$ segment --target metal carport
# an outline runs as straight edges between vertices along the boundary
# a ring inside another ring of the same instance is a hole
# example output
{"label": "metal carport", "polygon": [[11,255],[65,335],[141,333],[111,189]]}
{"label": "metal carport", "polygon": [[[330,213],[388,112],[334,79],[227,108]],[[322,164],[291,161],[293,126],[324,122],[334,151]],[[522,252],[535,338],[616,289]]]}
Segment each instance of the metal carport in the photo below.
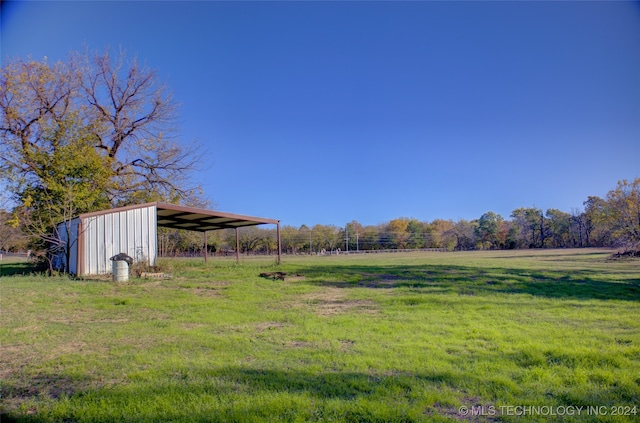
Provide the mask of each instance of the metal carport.
{"label": "metal carport", "polygon": [[281,251],[280,224],[279,220],[257,217],[221,212],[198,208],[182,206],[164,203],[156,203],[157,215],[157,226],[170,228],[196,231],[204,233],[205,261],[207,260],[207,245],[206,232],[211,230],[232,229],[236,229],[236,258],[239,259],[238,229],[241,227],[265,224],[273,224],[277,226],[278,263],[281,263]]}
{"label": "metal carport", "polygon": [[157,227],[164,227],[202,232],[205,246],[205,261],[208,257],[206,236],[207,231],[225,229],[236,229],[236,259],[239,260],[238,229],[242,227],[266,224],[277,225],[278,263],[281,262],[280,220],[235,214],[200,208],[190,207],[158,202],[153,202],[110,209],[82,214],[75,218],[59,224],[57,232],[61,239],[69,245],[69,261],[68,266],[70,273],[80,275],[110,273],[109,258],[117,253],[125,253],[137,260],[147,261],[150,265],[154,265],[158,254],[157,235]]}

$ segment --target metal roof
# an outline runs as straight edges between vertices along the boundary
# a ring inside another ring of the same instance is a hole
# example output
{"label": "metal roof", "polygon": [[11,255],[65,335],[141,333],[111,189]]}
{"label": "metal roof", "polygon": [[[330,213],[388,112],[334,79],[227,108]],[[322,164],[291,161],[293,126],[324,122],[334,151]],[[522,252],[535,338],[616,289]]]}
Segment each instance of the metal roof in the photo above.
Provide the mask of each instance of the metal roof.
{"label": "metal roof", "polygon": [[155,202],[117,208],[91,213],[83,214],[79,216],[81,218],[151,206],[155,205],[157,210],[157,226],[203,232],[207,231],[234,228],[264,224],[279,224],[279,220],[257,217],[235,214],[204,209],[177,205],[165,203]]}
{"label": "metal roof", "polygon": [[159,226],[204,232],[205,231],[234,228],[264,224],[279,224],[278,220],[249,216],[228,213],[203,209],[187,207],[161,203],[157,203],[157,225]]}

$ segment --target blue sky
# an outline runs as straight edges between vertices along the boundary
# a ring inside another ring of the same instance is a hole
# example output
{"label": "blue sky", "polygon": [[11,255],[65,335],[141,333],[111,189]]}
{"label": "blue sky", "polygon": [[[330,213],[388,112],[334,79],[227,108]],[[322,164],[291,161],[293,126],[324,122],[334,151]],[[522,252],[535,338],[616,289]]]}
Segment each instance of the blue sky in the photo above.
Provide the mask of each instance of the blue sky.
{"label": "blue sky", "polygon": [[604,196],[621,179],[640,177],[640,5],[636,2],[386,2],[300,2],[52,1],[2,2],[1,17],[1,61],[29,55],[34,59],[65,60],[71,50],[121,48],[156,70],[180,104],[181,135],[184,142],[197,141],[206,147],[201,171],[193,176],[204,188],[206,196],[224,211],[280,219],[284,225],[344,224],[354,219],[366,225],[382,223],[398,217],[411,217],[426,221],[437,219],[473,219],[490,210],[507,217],[517,207],[557,208],[570,213],[591,195]]}

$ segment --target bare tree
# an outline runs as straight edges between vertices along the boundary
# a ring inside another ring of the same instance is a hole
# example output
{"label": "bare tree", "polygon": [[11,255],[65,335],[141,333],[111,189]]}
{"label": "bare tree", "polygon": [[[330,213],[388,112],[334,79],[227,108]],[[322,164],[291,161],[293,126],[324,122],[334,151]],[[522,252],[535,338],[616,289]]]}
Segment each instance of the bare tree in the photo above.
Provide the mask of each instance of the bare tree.
{"label": "bare tree", "polygon": [[189,187],[187,177],[196,166],[196,146],[192,144],[185,146],[179,143],[176,137],[177,106],[168,90],[159,80],[155,71],[139,64],[136,58],[128,61],[123,51],[113,60],[108,49],[104,54],[85,55],[86,63],[80,82],[87,101],[92,119],[101,123],[95,133],[96,147],[105,153],[113,171],[113,184],[108,193],[113,205],[120,205],[139,198],[144,201],[153,199],[190,198],[197,192],[197,188]]}
{"label": "bare tree", "polygon": [[[94,149],[103,159],[103,165],[111,174],[103,189],[112,206],[155,200],[178,202],[189,202],[199,194],[199,187],[189,185],[189,176],[201,154],[194,143],[179,143],[177,137],[177,105],[153,70],[140,66],[135,58],[127,62],[125,53],[121,53],[113,60],[108,50],[104,53],[82,54],[74,53],[66,63],[59,62],[52,65],[47,61],[19,60],[9,63],[0,70],[0,168],[18,202],[25,186],[38,181],[43,157],[53,154],[58,148],[77,142],[77,136],[89,137]],[[54,135],[64,131],[65,137]],[[70,131],[70,127],[76,128],[75,134]]]}

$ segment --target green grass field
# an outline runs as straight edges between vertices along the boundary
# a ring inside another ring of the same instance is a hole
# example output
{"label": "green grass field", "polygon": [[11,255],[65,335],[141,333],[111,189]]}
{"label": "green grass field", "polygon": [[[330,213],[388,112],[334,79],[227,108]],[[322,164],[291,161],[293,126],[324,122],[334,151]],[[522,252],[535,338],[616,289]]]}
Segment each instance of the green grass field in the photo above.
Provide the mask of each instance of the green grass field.
{"label": "green grass field", "polygon": [[[133,279],[126,283],[31,276],[5,276],[0,279],[0,385],[2,422],[149,422],[153,421],[260,422],[581,421],[640,421],[640,260],[609,261],[610,250],[532,250],[511,252],[429,253],[318,257],[286,257],[280,267],[271,259],[246,259],[237,264],[231,260],[166,260],[163,264],[174,277],[161,280]],[[286,281],[261,278],[260,272],[287,271]]]}

